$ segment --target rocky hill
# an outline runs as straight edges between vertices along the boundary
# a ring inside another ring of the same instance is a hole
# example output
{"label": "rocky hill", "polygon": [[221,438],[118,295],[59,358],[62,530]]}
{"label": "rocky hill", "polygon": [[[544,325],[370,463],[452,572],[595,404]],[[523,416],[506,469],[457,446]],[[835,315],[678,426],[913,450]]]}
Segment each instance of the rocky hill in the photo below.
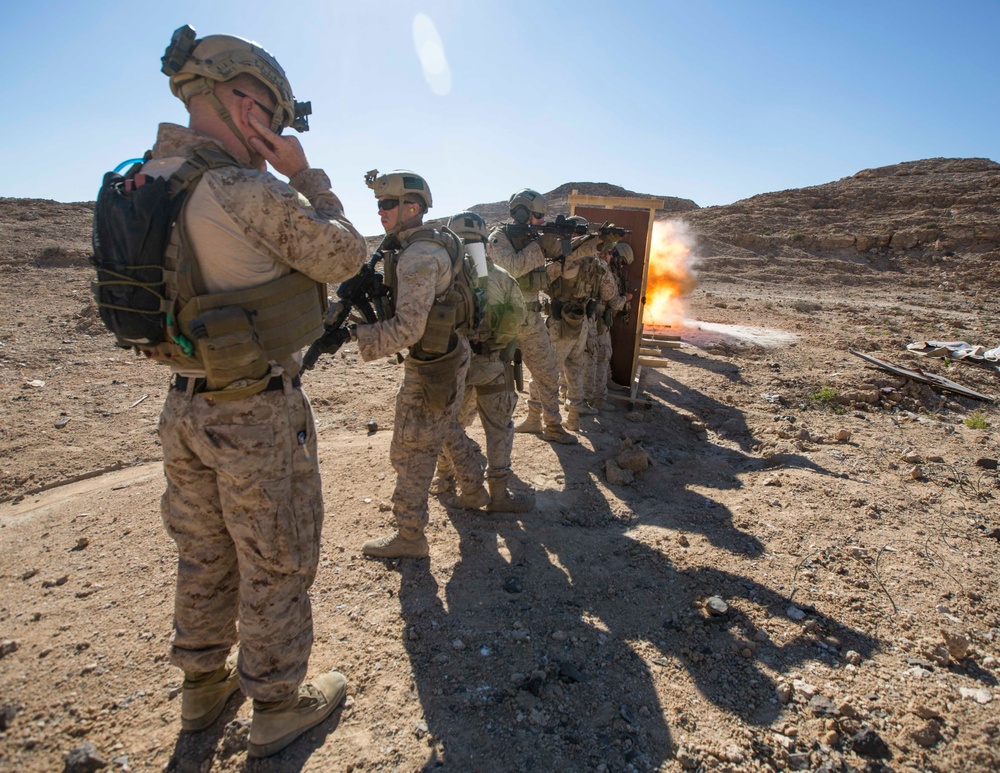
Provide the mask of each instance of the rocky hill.
{"label": "rocky hill", "polygon": [[731,275],[779,271],[785,262],[811,261],[816,269],[812,281],[823,281],[832,273],[851,275],[868,268],[879,270],[907,270],[908,265],[938,265],[942,269],[938,277],[946,289],[962,284],[985,286],[1000,285],[1000,170],[1000,165],[988,159],[951,159],[937,158],[863,170],[849,177],[823,185],[762,194],[725,206],[706,208],[684,214],[683,218],[698,237],[703,270]]}

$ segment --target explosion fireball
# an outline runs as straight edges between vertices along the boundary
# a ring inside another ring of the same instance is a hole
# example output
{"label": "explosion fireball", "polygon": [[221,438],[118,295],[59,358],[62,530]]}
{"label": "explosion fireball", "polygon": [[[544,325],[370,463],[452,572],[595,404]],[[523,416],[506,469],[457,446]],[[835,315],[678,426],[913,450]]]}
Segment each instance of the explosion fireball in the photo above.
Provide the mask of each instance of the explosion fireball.
{"label": "explosion fireball", "polygon": [[682,223],[671,221],[654,222],[645,295],[645,304],[642,321],[644,326],[670,327],[680,325],[685,318],[686,305],[684,300],[697,284],[693,269],[692,241]]}

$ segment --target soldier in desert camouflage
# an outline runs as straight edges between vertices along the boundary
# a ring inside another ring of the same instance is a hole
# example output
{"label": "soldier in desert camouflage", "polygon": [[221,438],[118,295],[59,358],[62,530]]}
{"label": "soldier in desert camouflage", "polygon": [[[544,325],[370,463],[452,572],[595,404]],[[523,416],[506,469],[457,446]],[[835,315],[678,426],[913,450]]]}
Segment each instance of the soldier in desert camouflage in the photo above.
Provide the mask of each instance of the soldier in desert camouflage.
{"label": "soldier in desert camouflage", "polygon": [[[304,684],[314,633],[308,592],[316,573],[324,512],[312,410],[298,380],[301,344],[284,342],[265,350],[243,371],[229,369],[221,382],[208,350],[190,357],[166,350],[175,344],[169,341],[150,351],[150,357],[179,363],[159,421],[167,488],[162,500],[162,517],[179,553],[171,661],[184,670],[180,718],[183,730],[206,730],[220,715],[229,696],[238,689],[254,700],[248,751],[254,757],[269,756],[324,719],[345,697],[346,679],[335,670]],[[297,139],[279,135],[289,125],[306,129],[301,103],[293,101],[292,90],[277,60],[253,42],[221,34],[195,40],[193,28],[180,28],[162,60],[173,93],[188,107],[189,127],[161,123],[151,158],[142,171],[151,176],[169,177],[200,151],[220,160],[220,167],[204,171],[185,201],[178,272],[192,274],[196,298],[176,297],[177,309],[207,292],[215,300],[231,298],[231,305],[244,319],[253,307],[236,299],[255,294],[256,302],[295,320],[319,320],[315,334],[323,329],[320,282],[342,282],[356,272],[365,259],[365,241],[348,220],[323,170],[311,168]],[[307,291],[290,302],[278,301],[271,289],[297,283]],[[258,318],[254,337],[245,342],[280,340],[277,330]],[[290,180],[287,185],[266,171],[267,163]],[[181,330],[195,340],[194,322]],[[238,660],[229,651],[239,641]]]}
{"label": "soldier in desert camouflage", "polygon": [[438,460],[438,474],[432,483],[432,493],[442,494],[455,488],[457,476],[462,495],[453,502],[456,506],[475,509],[485,504],[490,512],[522,513],[534,509],[534,496],[529,493],[511,492],[509,488],[513,434],[512,419],[518,396],[514,388],[513,361],[518,335],[527,314],[522,294],[515,280],[486,256],[485,245],[488,235],[483,218],[474,212],[462,212],[450,219],[449,227],[463,239],[470,260],[477,270],[477,285],[485,293],[486,318],[471,339],[472,355],[463,404],[458,419],[460,427],[468,427],[478,412],[484,430],[487,462],[486,479],[490,496],[483,502],[475,501],[467,492],[470,479],[474,483],[480,467],[474,453],[473,443],[463,431],[447,442]]}
{"label": "soldier in desert camouflage", "polygon": [[509,208],[513,223],[504,224],[491,232],[487,245],[487,253],[492,261],[512,275],[521,287],[528,312],[527,318],[518,335],[524,363],[531,373],[527,418],[515,428],[515,432],[535,433],[550,441],[565,444],[576,444],[578,439],[563,428],[559,406],[558,383],[559,371],[552,343],[543,318],[539,294],[546,284],[545,270],[547,258],[556,256],[559,242],[557,237],[545,235],[538,239],[518,226],[543,224],[548,205],[543,195],[530,189],[523,189],[511,194]]}
{"label": "soldier in desert camouflage", "polygon": [[633,253],[630,246],[623,242],[616,243],[610,238],[599,244],[598,255],[607,268],[598,289],[596,310],[589,326],[587,345],[588,360],[585,371],[584,390],[588,405],[599,412],[614,412],[615,406],[607,400],[608,384],[611,378],[609,367],[612,355],[611,328],[615,316],[632,298],[632,294],[624,292],[614,271],[609,267],[612,254],[631,265]]}
{"label": "soldier in desert camouflage", "polygon": [[[596,412],[586,404],[584,392],[584,378],[588,363],[586,351],[587,334],[589,329],[588,318],[592,316],[596,298],[605,272],[597,255],[597,238],[595,234],[574,237],[572,252],[562,260],[553,260],[546,266],[547,293],[551,300],[551,311],[546,324],[552,343],[556,364],[566,381],[566,427],[572,430],[579,429],[579,416]],[[583,226],[589,225],[584,218],[576,216],[567,219]]]}
{"label": "soldier in desert camouflage", "polygon": [[[429,546],[424,532],[428,521],[428,496],[437,457],[450,427],[455,429],[471,353],[467,339],[458,332],[471,312],[457,290],[455,278],[464,257],[464,245],[452,232],[423,226],[423,216],[432,205],[432,196],[424,179],[412,172],[400,170],[379,176],[376,170],[366,175],[366,182],[374,191],[386,239],[383,243],[385,284],[390,290],[385,320],[351,327],[349,334],[357,340],[360,355],[365,362],[410,349],[404,363],[404,376],[396,398],[394,427],[389,456],[398,478],[391,499],[397,530],[394,534],[364,542],[364,555],[387,558],[428,556]],[[484,503],[489,499],[484,490],[472,494]]]}

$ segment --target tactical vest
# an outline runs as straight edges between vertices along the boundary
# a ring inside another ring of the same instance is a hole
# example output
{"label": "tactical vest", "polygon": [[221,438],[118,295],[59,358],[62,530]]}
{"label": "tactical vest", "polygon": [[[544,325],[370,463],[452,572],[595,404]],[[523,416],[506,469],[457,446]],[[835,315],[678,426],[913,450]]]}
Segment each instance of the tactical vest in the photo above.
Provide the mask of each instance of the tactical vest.
{"label": "tactical vest", "polygon": [[[545,266],[543,265],[517,277],[516,281],[525,300],[537,301],[537,294],[541,291],[546,291],[548,282],[545,272]],[[533,242],[526,235],[526,229],[521,225],[510,223],[505,223],[500,226],[501,231],[510,243],[516,252],[520,252]]]}
{"label": "tactical vest", "polygon": [[593,257],[588,257],[581,262],[578,273],[573,278],[568,279],[561,276],[549,284],[546,291],[553,301],[558,301],[564,304],[569,303],[579,303],[585,306],[589,301],[597,297],[603,273],[599,258]]}
{"label": "tactical vest", "polygon": [[485,298],[477,311],[476,294],[464,269],[465,259],[464,243],[454,232],[445,227],[438,229],[427,226],[408,234],[400,240],[400,250],[386,250],[383,257],[384,283],[389,292],[385,306],[386,318],[395,316],[396,294],[398,285],[397,272],[398,257],[406,249],[417,242],[428,241],[439,245],[447,251],[451,264],[450,282],[448,288],[436,297],[429,313],[424,333],[417,343],[411,347],[411,355],[419,359],[439,357],[454,349],[453,337],[457,334],[468,336],[474,334],[482,319],[485,303]]}
{"label": "tactical vest", "polygon": [[[277,363],[292,377],[301,369],[294,355],[321,335],[326,304],[326,287],[297,271],[255,287],[219,293],[205,293],[200,271],[187,236],[184,221],[187,204],[186,199],[171,231],[164,257],[165,297],[161,305],[166,319],[165,341],[153,346],[139,346],[140,350],[155,360],[178,368],[205,371],[207,388],[201,395],[218,400],[243,398],[264,390],[271,376],[271,362]],[[200,148],[170,178],[171,189],[190,192],[208,169],[237,165],[234,159],[218,149]]]}

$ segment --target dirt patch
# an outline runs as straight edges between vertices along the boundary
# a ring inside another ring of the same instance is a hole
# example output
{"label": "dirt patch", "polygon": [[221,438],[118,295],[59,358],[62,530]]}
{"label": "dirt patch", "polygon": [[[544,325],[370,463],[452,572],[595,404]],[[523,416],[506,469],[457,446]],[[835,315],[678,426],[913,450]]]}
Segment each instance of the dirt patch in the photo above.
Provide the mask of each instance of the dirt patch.
{"label": "dirt patch", "polygon": [[[807,285],[808,265],[717,282],[710,257],[689,308],[699,327],[680,331],[686,346],[666,353],[671,365],[643,371],[641,396],[651,405],[584,420],[580,446],[566,448],[518,435],[513,449],[516,476],[539,493],[537,511],[519,518],[460,511],[432,499],[429,561],[366,561],[361,542],[390,528],[388,444],[400,367],[391,359],[363,365],[350,345],[305,379],[317,415],[327,514],[319,573],[312,591],[316,629],[311,671],[337,667],[349,677],[349,701],[334,717],[272,760],[249,764],[244,753],[249,703],[233,700],[212,732],[179,736],[179,673],[167,663],[175,555],[157,514],[162,485],[156,424],[167,381],[164,370],[113,346],[89,302],[89,270],[75,265],[41,269],[23,254],[0,286],[0,588],[0,770],[61,770],[66,752],[88,741],[112,769],[151,770],[872,770],[996,770],[1000,765],[998,572],[1000,561],[997,407],[900,380],[849,355],[852,348],[942,375],[989,395],[1000,394],[997,372],[966,363],[919,359],[904,346],[916,340],[956,340],[995,345],[1000,318],[995,301],[937,285],[934,264],[894,273],[870,268],[862,284]],[[632,484],[608,482],[608,461],[635,466]],[[646,452],[648,468],[634,463],[636,447]]]}

